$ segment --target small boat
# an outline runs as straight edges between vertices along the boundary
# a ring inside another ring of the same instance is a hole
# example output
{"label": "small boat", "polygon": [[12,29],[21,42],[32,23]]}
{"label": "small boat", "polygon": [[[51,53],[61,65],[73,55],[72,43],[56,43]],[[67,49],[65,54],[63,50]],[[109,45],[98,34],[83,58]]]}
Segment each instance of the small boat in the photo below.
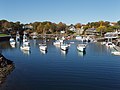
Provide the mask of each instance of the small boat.
{"label": "small boat", "polygon": [[45,37],[44,35],[43,40],[41,44],[39,44],[39,49],[43,51],[47,51],[47,48],[46,41],[47,43],[46,39],[46,35]]}
{"label": "small boat", "polygon": [[120,52],[118,51],[117,51],[110,52],[114,55],[120,55]]}
{"label": "small boat", "polygon": [[30,46],[23,44],[20,48],[22,49],[20,50],[25,50],[29,51],[30,50]]}
{"label": "small boat", "polygon": [[101,42],[101,45],[106,45],[107,42]]}
{"label": "small boat", "polygon": [[69,47],[69,45],[67,44],[61,44],[60,49],[61,47],[61,50],[67,51]]}
{"label": "small boat", "polygon": [[20,40],[20,36],[19,32],[17,32],[16,37],[16,42],[19,42]]}
{"label": "small boat", "polygon": [[39,44],[40,51],[41,50],[46,51],[47,49],[47,45],[45,44]]}
{"label": "small boat", "polygon": [[14,38],[11,37],[9,41],[10,41],[10,45],[15,45],[16,43],[14,39]]}
{"label": "small boat", "polygon": [[29,51],[30,49],[30,44],[26,35],[26,32],[24,32],[23,39],[23,44],[20,48],[23,50],[25,50]]}
{"label": "small boat", "polygon": [[30,44],[28,40],[27,40],[23,42],[24,45],[28,45],[29,47]]}
{"label": "small boat", "polygon": [[83,52],[85,51],[87,45],[85,44],[78,44],[77,46],[77,50]]}
{"label": "small boat", "polygon": [[62,40],[56,40],[54,43],[53,41],[53,45],[60,46],[62,43],[63,45],[64,40],[60,39]]}
{"label": "small boat", "polygon": [[53,41],[53,45],[60,45],[62,43],[58,40],[57,39],[54,43]]}
{"label": "small boat", "polygon": [[23,39],[23,43],[24,45],[28,45],[29,47],[29,43],[30,44],[28,39],[26,35],[25,34],[24,32]]}
{"label": "small boat", "polygon": [[116,46],[115,45],[115,44],[111,42],[107,42],[106,45],[106,46],[111,48]]}
{"label": "small boat", "polygon": [[116,55],[120,55],[120,51],[118,51],[115,47],[111,47],[110,50],[111,50],[111,54]]}

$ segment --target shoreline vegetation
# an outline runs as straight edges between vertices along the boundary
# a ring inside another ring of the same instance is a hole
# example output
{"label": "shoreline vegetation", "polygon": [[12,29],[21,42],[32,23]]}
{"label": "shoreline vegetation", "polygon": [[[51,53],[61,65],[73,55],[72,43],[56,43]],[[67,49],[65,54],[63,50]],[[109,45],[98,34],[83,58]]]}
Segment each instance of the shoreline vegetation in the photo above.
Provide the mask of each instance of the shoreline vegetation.
{"label": "shoreline vegetation", "polygon": [[35,34],[33,33],[37,33],[37,35],[55,35],[53,36],[58,35],[70,36],[85,35],[93,35],[99,37],[103,37],[105,33],[110,32],[120,31],[120,20],[116,22],[103,21],[93,22],[88,22],[87,24],[83,24],[79,23],[73,24],[68,25],[62,22],[56,23],[51,22],[49,21],[39,22],[35,22],[31,23],[23,24],[22,23],[18,21],[16,22],[12,22],[5,20],[0,20],[0,37],[6,37],[13,36],[17,34],[18,31],[20,35],[23,35],[24,31],[29,35],[29,36]]}
{"label": "shoreline vegetation", "polygon": [[0,37],[10,37],[12,35],[4,34],[0,34]]}
{"label": "shoreline vegetation", "polygon": [[11,35],[5,34],[0,34],[0,42],[3,41],[8,41],[10,39]]}

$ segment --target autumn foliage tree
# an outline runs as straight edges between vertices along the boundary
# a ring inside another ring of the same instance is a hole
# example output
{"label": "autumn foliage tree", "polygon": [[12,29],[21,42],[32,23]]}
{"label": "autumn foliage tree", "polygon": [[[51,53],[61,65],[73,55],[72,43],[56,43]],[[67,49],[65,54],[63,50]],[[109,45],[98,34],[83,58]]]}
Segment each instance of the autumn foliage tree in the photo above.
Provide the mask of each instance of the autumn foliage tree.
{"label": "autumn foliage tree", "polygon": [[[49,21],[39,22],[35,22],[28,24],[22,24],[18,21],[19,22],[10,22],[6,20],[0,20],[0,32],[7,33],[12,33],[10,32],[15,33],[18,31],[20,32],[24,32],[22,31],[27,29],[23,28],[23,26],[29,25],[33,27],[33,28],[28,31],[32,32],[36,32],[40,34],[46,34],[44,33],[49,34],[60,34],[61,31],[65,31],[67,34],[69,30],[68,30],[70,25],[66,25],[65,23],[61,22],[57,23],[53,23]],[[114,26],[110,25],[110,22],[106,21],[99,21],[97,22],[89,22],[83,26],[81,23],[77,23],[74,25],[72,24],[75,29],[81,29],[79,28],[83,27],[84,31],[90,28],[94,28],[100,33],[111,32],[109,31],[119,30],[120,28],[120,21],[117,22]]]}

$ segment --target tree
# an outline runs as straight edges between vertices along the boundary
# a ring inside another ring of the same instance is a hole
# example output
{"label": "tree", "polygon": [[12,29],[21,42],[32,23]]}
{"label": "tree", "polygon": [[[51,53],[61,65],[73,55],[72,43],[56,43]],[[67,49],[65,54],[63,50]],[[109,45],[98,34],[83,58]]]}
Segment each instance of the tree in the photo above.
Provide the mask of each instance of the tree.
{"label": "tree", "polygon": [[50,23],[48,21],[44,26],[44,27],[43,33],[46,34],[44,33],[49,33],[50,25]]}
{"label": "tree", "polygon": [[104,32],[105,32],[106,28],[107,27],[103,26],[103,21],[100,21],[100,25],[97,29],[98,33],[99,31],[102,37]]}
{"label": "tree", "polygon": [[117,25],[119,25],[120,27],[120,19],[118,22],[117,20]]}
{"label": "tree", "polygon": [[40,22],[37,26],[36,31],[38,33],[43,33],[44,28],[44,24],[43,26]]}
{"label": "tree", "polygon": [[78,24],[75,24],[75,28],[81,28],[82,25],[80,23],[76,23]]}
{"label": "tree", "polygon": [[65,31],[66,26],[67,25],[61,22],[58,24],[57,25],[57,32],[59,32],[64,30]]}

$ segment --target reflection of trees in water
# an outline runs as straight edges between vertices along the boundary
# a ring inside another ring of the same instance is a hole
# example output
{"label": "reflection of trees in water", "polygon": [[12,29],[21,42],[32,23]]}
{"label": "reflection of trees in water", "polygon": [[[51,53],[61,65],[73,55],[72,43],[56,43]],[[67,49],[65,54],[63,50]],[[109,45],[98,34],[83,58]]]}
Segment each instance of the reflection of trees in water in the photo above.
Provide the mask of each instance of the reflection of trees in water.
{"label": "reflection of trees in water", "polygon": [[12,72],[15,67],[14,68],[14,63],[11,61],[7,59],[1,54],[0,55],[0,84],[2,84],[6,79],[8,75]]}
{"label": "reflection of trees in water", "polygon": [[0,42],[0,49],[6,49],[11,48],[10,44],[8,43],[10,42]]}
{"label": "reflection of trees in water", "polygon": [[94,43],[96,44],[91,43],[93,44],[89,44],[90,49],[89,47],[90,51],[91,51],[91,50],[98,53],[102,53],[106,52],[106,48],[99,43]]}

